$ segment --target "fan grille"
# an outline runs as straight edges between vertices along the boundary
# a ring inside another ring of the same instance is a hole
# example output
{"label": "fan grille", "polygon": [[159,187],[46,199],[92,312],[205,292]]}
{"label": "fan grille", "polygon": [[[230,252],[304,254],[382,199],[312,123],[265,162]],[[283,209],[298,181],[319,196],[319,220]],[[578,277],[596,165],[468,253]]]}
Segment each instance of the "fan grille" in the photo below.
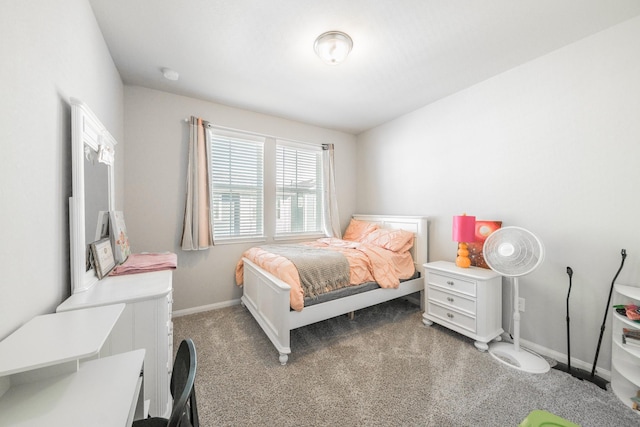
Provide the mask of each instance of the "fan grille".
{"label": "fan grille", "polygon": [[544,249],[542,243],[537,237],[527,230],[519,227],[505,227],[495,231],[487,237],[483,247],[484,259],[491,269],[502,275],[513,277],[525,275],[534,270],[543,261],[544,255]]}

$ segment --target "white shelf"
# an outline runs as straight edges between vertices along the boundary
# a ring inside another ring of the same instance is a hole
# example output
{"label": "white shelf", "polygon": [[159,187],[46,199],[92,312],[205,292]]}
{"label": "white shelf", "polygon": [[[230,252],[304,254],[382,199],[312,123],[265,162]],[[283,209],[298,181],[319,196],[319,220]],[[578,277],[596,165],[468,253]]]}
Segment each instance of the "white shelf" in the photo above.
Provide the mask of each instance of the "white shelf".
{"label": "white shelf", "polygon": [[616,284],[614,289],[619,295],[627,297],[640,302],[640,287],[626,285]]}
{"label": "white shelf", "polygon": [[640,391],[640,370],[638,367],[638,363],[640,360],[640,348],[637,349],[629,347],[616,340],[614,340],[612,356],[615,360],[612,361],[612,365],[616,367],[617,371],[622,375],[630,382],[636,385]]}
{"label": "white shelf", "polygon": [[[640,330],[640,323],[631,320],[626,317],[619,314],[613,308],[612,313],[612,358],[611,362],[612,366],[611,385],[615,395],[624,403],[628,406],[632,408],[632,402],[630,398],[636,395],[640,389],[640,346],[622,343],[622,328],[628,328]],[[633,304],[640,305],[640,287],[616,284],[614,287],[614,295],[612,305],[620,305]],[[636,411],[639,415],[640,411]]]}

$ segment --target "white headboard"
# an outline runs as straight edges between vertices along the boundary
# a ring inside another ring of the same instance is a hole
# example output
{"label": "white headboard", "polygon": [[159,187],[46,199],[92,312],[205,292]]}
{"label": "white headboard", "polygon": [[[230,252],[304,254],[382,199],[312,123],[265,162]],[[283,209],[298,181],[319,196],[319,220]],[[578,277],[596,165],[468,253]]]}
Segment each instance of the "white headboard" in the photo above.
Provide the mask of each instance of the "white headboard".
{"label": "white headboard", "polygon": [[416,270],[424,274],[423,264],[428,262],[428,217],[422,216],[401,216],[369,215],[355,214],[351,217],[355,219],[378,224],[383,228],[390,229],[403,229],[414,233],[415,238],[413,247],[410,251],[416,266]]}

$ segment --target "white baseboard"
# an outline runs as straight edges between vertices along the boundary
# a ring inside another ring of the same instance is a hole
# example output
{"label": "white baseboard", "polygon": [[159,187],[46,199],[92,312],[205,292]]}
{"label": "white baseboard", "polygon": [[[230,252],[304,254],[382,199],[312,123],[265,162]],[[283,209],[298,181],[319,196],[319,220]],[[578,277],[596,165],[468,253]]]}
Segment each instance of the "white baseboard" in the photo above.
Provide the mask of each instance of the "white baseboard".
{"label": "white baseboard", "polygon": [[[558,352],[520,338],[520,342],[522,346],[539,354],[553,359],[561,363],[567,364],[568,359],[566,354]],[[592,368],[592,364],[572,357],[571,362],[572,366],[586,371],[591,372]],[[611,381],[611,372],[600,367],[596,368],[596,375],[607,381]],[[508,334],[504,333],[502,336],[504,341],[512,342]]]}
{"label": "white baseboard", "polygon": [[192,314],[214,310],[218,309],[232,306],[240,304],[240,299],[236,299],[219,303],[211,304],[203,306],[195,307],[187,309],[172,311],[172,317],[179,317]]}

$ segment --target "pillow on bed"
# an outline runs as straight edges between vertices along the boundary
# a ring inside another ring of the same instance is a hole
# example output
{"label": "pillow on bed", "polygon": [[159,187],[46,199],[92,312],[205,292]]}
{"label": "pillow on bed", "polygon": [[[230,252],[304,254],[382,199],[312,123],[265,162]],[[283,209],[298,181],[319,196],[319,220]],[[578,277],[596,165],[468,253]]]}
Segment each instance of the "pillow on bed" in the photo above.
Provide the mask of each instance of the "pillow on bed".
{"label": "pillow on bed", "polygon": [[362,239],[375,230],[379,229],[379,225],[377,224],[352,218],[343,236],[343,240],[354,241],[360,242]]}
{"label": "pillow on bed", "polygon": [[414,233],[400,229],[378,229],[373,231],[364,238],[361,242],[372,244],[392,251],[401,253],[409,250],[413,245]]}

